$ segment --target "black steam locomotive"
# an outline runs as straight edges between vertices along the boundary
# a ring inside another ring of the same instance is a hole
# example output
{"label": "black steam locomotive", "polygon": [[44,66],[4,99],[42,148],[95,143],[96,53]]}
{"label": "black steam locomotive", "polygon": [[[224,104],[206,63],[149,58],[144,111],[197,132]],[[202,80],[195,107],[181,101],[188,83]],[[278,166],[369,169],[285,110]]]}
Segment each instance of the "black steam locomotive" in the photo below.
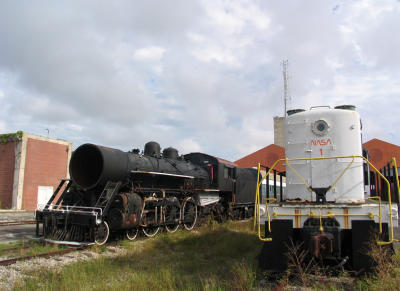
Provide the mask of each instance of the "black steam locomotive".
{"label": "black steam locomotive", "polygon": [[111,232],[116,233],[124,232],[128,239],[134,240],[141,229],[145,236],[155,236],[162,226],[169,232],[174,232],[181,226],[190,231],[200,219],[209,215],[217,221],[223,221],[228,218],[239,219],[250,217],[254,211],[253,196],[256,190],[257,170],[238,168],[235,164],[203,153],[193,153],[180,156],[175,148],[165,148],[161,154],[160,145],[155,142],[148,142],[145,146],[143,154],[136,149],[130,152],[126,152],[92,144],[85,144],[77,148],[71,158],[69,169],[71,179],[63,179],[58,187],[44,208],[36,211],[37,232],[39,232],[39,224],[43,225],[42,234],[46,240],[59,243],[74,244],[84,244],[95,243],[101,245],[107,241]]}

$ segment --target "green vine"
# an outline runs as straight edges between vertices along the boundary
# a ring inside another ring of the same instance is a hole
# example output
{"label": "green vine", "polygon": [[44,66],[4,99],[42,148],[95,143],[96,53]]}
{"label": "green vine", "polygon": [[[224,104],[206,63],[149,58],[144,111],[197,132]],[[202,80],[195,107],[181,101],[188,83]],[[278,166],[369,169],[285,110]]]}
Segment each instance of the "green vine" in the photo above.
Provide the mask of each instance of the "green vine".
{"label": "green vine", "polygon": [[16,133],[12,133],[2,134],[0,136],[0,142],[3,144],[5,144],[9,142],[10,141],[21,140],[22,138],[23,132],[21,131],[17,131]]}

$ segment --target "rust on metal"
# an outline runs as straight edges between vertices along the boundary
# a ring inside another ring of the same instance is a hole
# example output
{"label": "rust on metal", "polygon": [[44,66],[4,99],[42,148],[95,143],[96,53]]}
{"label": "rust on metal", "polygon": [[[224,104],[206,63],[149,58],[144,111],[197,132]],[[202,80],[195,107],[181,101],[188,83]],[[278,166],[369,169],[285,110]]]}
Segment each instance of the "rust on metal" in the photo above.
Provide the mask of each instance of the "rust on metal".
{"label": "rust on metal", "polygon": [[325,257],[331,255],[333,252],[333,239],[327,235],[323,233],[311,237],[310,246],[310,253],[314,255],[316,257]]}
{"label": "rust on metal", "polygon": [[345,229],[349,229],[349,223],[348,210],[346,207],[344,210],[343,208],[344,218],[344,227]]}

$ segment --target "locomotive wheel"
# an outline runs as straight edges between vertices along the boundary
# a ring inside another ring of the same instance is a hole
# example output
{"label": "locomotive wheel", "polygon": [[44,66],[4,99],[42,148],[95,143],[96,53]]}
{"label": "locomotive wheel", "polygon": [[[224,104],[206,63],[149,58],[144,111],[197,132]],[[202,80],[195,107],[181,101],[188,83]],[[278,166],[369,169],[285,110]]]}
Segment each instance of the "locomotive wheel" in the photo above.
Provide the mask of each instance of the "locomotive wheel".
{"label": "locomotive wheel", "polygon": [[110,232],[109,227],[106,221],[103,221],[100,225],[99,224],[95,230],[95,243],[98,245],[104,245],[107,241],[109,237]]}
{"label": "locomotive wheel", "polygon": [[160,227],[157,222],[155,210],[153,211],[148,211],[143,213],[142,216],[142,221],[145,226],[142,226],[142,230],[145,236],[150,237],[154,237],[158,232],[160,228]]}
{"label": "locomotive wheel", "polygon": [[172,233],[176,232],[178,230],[179,226],[179,224],[175,224],[177,225],[165,225],[165,230],[166,228],[167,232]]}
{"label": "locomotive wheel", "polygon": [[142,230],[145,236],[150,237],[154,237],[158,232],[160,228],[159,226],[149,226],[147,227],[142,227]]}
{"label": "locomotive wheel", "polygon": [[178,207],[175,205],[168,205],[167,207],[166,205],[164,219],[165,223],[165,228],[169,233],[173,233],[177,231],[179,227],[180,211],[179,207]]}
{"label": "locomotive wheel", "polygon": [[182,216],[184,228],[187,230],[192,230],[196,224],[197,220],[197,207],[195,202],[193,198],[191,196],[189,199],[185,200],[183,205],[182,212]]}
{"label": "locomotive wheel", "polygon": [[135,240],[139,232],[139,229],[137,228],[132,228],[134,229],[130,229],[126,230],[125,234],[127,239],[131,241]]}

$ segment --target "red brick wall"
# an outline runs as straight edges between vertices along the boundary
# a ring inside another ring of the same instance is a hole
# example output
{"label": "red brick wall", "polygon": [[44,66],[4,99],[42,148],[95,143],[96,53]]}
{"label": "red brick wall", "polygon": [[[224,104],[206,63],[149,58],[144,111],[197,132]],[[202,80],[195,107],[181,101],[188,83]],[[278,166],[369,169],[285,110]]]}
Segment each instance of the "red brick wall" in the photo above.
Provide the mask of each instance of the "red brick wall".
{"label": "red brick wall", "polygon": [[55,190],[59,183],[59,178],[66,178],[67,174],[68,156],[68,147],[69,146],[50,142],[28,138],[26,154],[25,170],[24,181],[23,194],[22,209],[27,210],[34,210],[37,206],[37,200],[38,186],[53,186],[54,190]]}
{"label": "red brick wall", "polygon": [[391,162],[393,156],[396,160],[397,166],[400,167],[400,147],[396,145],[377,139],[373,139],[363,144],[363,146],[367,148],[369,152],[370,157],[369,161],[378,169],[382,168],[384,166],[389,162]]}
{"label": "red brick wall", "polygon": [[0,198],[1,204],[0,208],[11,208],[12,206],[13,183],[14,177],[15,161],[15,157],[14,142],[9,142],[5,144],[0,143]]}

